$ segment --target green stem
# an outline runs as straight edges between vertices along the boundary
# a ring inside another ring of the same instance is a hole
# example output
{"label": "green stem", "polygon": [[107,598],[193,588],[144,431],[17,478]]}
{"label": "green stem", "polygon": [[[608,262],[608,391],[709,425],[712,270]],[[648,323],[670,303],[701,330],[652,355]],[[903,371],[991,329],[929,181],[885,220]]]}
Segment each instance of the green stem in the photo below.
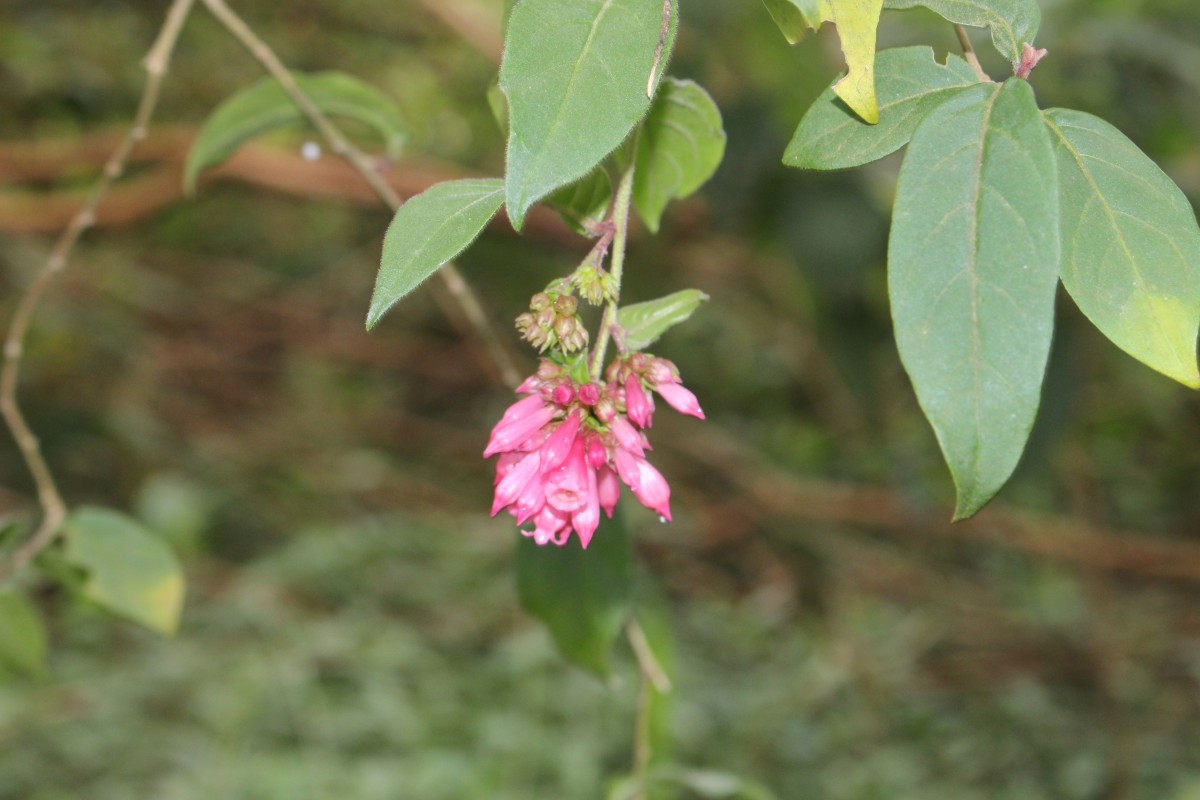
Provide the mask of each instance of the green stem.
{"label": "green stem", "polygon": [[612,330],[617,323],[621,286],[627,242],[639,132],[635,132],[628,158],[628,165],[622,175],[618,186],[611,215],[614,231],[609,272],[613,280],[613,297],[604,310],[593,351],[589,372],[593,381],[599,381]]}

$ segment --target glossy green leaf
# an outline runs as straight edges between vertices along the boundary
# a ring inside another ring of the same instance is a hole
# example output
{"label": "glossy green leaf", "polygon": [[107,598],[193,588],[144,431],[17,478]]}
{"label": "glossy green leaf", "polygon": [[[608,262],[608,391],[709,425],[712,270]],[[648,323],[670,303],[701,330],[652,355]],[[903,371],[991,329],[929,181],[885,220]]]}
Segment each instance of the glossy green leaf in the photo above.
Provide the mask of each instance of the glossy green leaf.
{"label": "glossy green leaf", "polygon": [[530,538],[523,537],[518,545],[516,572],[519,596],[524,608],[544,623],[563,656],[572,662],[602,677],[611,673],[611,653],[614,642],[628,616],[632,583],[632,548],[627,532],[619,513],[611,520],[603,518],[586,552],[574,535],[564,547],[552,545],[539,546]]}
{"label": "glossy green leaf", "polygon": [[162,541],[131,518],[109,510],[84,507],[72,514],[65,525],[66,558],[74,566],[85,571],[84,596],[110,611],[164,634],[172,635],[177,629],[185,592],[185,584],[181,568],[172,552]]}
{"label": "glossy green leaf", "polygon": [[522,0],[511,12],[499,82],[509,102],[511,126],[507,151],[506,198],[509,219],[519,230],[530,207],[556,189],[583,177],[618,147],[647,112],[670,53],[675,31],[674,2],[660,61],[655,65],[663,19],[664,0]]}
{"label": "glossy green leaf", "polygon": [[1041,21],[1041,12],[1037,0],[885,0],[885,9],[904,10],[922,6],[931,10],[953,23],[975,27],[989,27],[994,46],[1003,55],[1014,62],[1019,61],[1024,43],[1033,44]]}
{"label": "glossy green leaf", "polygon": [[1200,231],[1190,202],[1168,176],[1115,127],[1097,117],[1077,111],[1054,109],[1044,112],[1057,157],[1062,234],[1061,279],[1076,304],[1109,339],[1145,364],[1193,388],[1200,388],[1196,351],[1197,330],[1200,326]]}
{"label": "glossy green leaf", "polygon": [[913,134],[899,178],[889,248],[888,281],[895,332],[900,355],[952,473],[958,492],[955,519],[972,515],[1005,483],[1019,460],[1035,418],[1051,340],[1059,258],[1058,205],[1053,148],[1027,81],[1012,79],[1002,85],[985,84],[965,90],[932,111]]}
{"label": "glossy green leaf", "polygon": [[590,229],[605,217],[613,194],[612,182],[607,171],[601,167],[596,169],[578,181],[556,191],[547,198],[546,203],[556,210],[568,225],[577,232],[584,235],[590,235]]}
{"label": "glossy green leaf", "polygon": [[690,289],[681,291],[650,301],[624,306],[619,310],[618,323],[622,329],[622,340],[626,348],[632,351],[644,350],[660,338],[666,331],[689,318],[703,304],[709,300],[709,296],[698,290]]}
{"label": "glossy green leaf", "polygon": [[41,677],[45,672],[47,638],[43,623],[36,609],[24,595],[11,591],[1,591],[0,596],[0,664],[31,677]]}
{"label": "glossy green leaf", "polygon": [[671,200],[689,196],[711,177],[719,165],[724,154],[726,138],[719,109],[705,90],[693,81],[667,78],[661,86],[642,128],[638,145],[633,198],[635,207],[651,232],[658,232],[663,211]]}
{"label": "glossy green leaf", "polygon": [[789,42],[794,43],[803,35],[805,28],[817,29],[825,20],[835,24],[847,66],[847,75],[834,84],[832,91],[867,122],[873,124],[879,120],[875,91],[874,66],[876,47],[876,33],[884,0],[764,0],[766,6]]}
{"label": "glossy green leaf", "polygon": [[367,319],[367,328],[371,330],[393,305],[469,246],[493,217],[503,202],[504,186],[501,179],[466,179],[439,183],[404,203],[396,213],[385,234],[380,267]]}
{"label": "glossy green leaf", "polygon": [[[204,170],[222,164],[244,143],[264,133],[305,120],[304,114],[275,79],[268,77],[226,99],[209,116],[193,144],[184,167],[184,187],[187,194],[194,194],[197,176]],[[358,120],[379,133],[390,156],[397,155],[406,140],[407,135],[395,103],[380,91],[358,79],[340,72],[306,74],[292,73],[297,84],[319,109],[328,114]]]}
{"label": "glossy green leaf", "polygon": [[918,125],[932,109],[966,87],[977,84],[980,80],[967,62],[958,56],[949,55],[945,65],[936,63],[931,47],[918,46],[885,50],[876,59],[877,91],[880,119],[876,126],[865,123],[829,88],[815,101],[800,123],[784,154],[783,161],[788,166],[812,169],[839,169],[857,166],[882,158],[905,145]]}

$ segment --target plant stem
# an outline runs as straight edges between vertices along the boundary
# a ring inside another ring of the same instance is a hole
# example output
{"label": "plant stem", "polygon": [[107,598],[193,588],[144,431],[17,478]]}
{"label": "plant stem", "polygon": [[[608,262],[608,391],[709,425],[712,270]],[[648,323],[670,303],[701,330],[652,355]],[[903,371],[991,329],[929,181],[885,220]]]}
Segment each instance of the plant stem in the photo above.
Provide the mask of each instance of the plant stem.
{"label": "plant stem", "polygon": [[600,322],[589,371],[593,381],[599,381],[612,329],[616,325],[628,233],[639,132],[635,132],[629,155],[629,162],[621,177],[614,201],[611,217],[614,232],[609,272],[613,280],[613,297],[605,308]]}
{"label": "plant stem", "polygon": [[[300,88],[289,71],[270,47],[222,0],[200,0],[218,21],[237,39],[279,84],[328,143],[331,151],[345,160],[359,173],[377,195],[395,212],[404,201],[382,175],[370,157],[350,142],[335,125]],[[462,312],[473,332],[488,352],[503,382],[514,388],[521,382],[521,376],[514,359],[503,343],[503,339],[492,326],[480,301],[455,265],[447,262],[438,272],[439,277]]]}
{"label": "plant stem", "polygon": [[959,42],[963,50],[965,58],[981,80],[985,82],[994,82],[991,78],[982,68],[966,30],[962,25],[955,24],[954,29]]}
{"label": "plant stem", "polygon": [[639,693],[634,735],[631,800],[644,800],[649,766],[653,755],[651,723],[652,704],[654,693],[665,694],[671,690],[671,682],[655,656],[642,628],[636,619],[631,619],[626,628],[626,633],[636,658],[640,672]]}
{"label": "plant stem", "polygon": [[56,276],[64,271],[74,247],[84,231],[94,224],[98,206],[116,179],[122,175],[134,146],[146,137],[148,125],[158,102],[161,87],[176,43],[193,4],[193,0],[174,0],[159,33],[143,62],[148,76],[132,125],[105,165],[102,173],[82,206],[59,237],[44,264],[20,299],[9,326],[3,347],[3,366],[0,370],[0,413],[13,436],[34,481],[43,517],[34,532],[0,567],[0,582],[5,582],[25,567],[57,537],[67,513],[66,505],[47,462],[41,452],[39,441],[21,411],[17,395],[25,338],[36,310]]}

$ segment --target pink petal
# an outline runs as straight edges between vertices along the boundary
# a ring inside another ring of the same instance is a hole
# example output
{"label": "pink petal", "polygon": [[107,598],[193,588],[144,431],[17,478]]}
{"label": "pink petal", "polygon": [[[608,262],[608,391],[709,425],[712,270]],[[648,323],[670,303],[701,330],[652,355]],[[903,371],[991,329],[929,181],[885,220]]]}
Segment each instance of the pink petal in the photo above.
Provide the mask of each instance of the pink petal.
{"label": "pink petal", "polygon": [[655,511],[668,521],[672,520],[669,505],[670,489],[665,479],[654,467],[644,460],[640,460],[637,465],[640,474],[640,478],[637,488],[631,486],[632,491],[643,505]]}
{"label": "pink petal", "polygon": [[544,545],[553,540],[559,545],[558,534],[569,525],[569,518],[547,505],[537,516],[534,530],[530,532],[522,532],[527,536],[532,536],[537,544]]}
{"label": "pink petal", "polygon": [[512,504],[511,509],[519,525],[523,524],[540,512],[545,505],[546,499],[546,484],[543,476],[539,473],[535,473],[520,494]]}
{"label": "pink petal", "polygon": [[541,449],[541,468],[543,472],[548,472],[562,465],[567,458],[572,449],[576,439],[581,420],[579,411],[574,411],[568,417],[547,439]]}
{"label": "pink petal", "polygon": [[546,503],[565,513],[571,513],[582,507],[587,502],[586,494],[588,490],[588,474],[592,471],[588,468],[585,458],[583,441],[581,437],[577,437],[569,455],[561,466],[554,470],[542,473],[547,482]]}
{"label": "pink petal", "polygon": [[660,383],[653,388],[678,412],[703,419],[705,416],[694,394],[679,383]]}
{"label": "pink petal", "polygon": [[497,486],[491,514],[495,516],[501,509],[510,504],[519,496],[533,477],[538,474],[539,462],[539,457],[537,453],[531,453],[511,468]]}
{"label": "pink petal", "polygon": [[641,428],[646,428],[650,426],[653,412],[653,406],[643,387],[639,376],[630,373],[625,382],[625,400],[627,412],[630,419]]}
{"label": "pink petal", "polygon": [[502,419],[494,428],[482,457],[486,458],[500,452],[511,451],[518,448],[535,433],[552,420],[560,410],[553,406],[543,405],[540,409],[518,416],[506,421]]}
{"label": "pink petal", "polygon": [[609,427],[621,448],[627,450],[636,455],[642,455],[644,451],[641,436],[638,431],[634,428],[624,416],[616,415],[609,423]]}
{"label": "pink petal", "polygon": [[588,486],[584,506],[572,515],[572,525],[579,536],[582,546],[585,550],[600,522],[600,510],[598,490],[598,481],[595,469],[588,469]]}
{"label": "pink petal", "polygon": [[614,460],[617,473],[622,481],[636,493],[639,489],[641,474],[637,464],[643,459],[622,448],[617,448],[614,453]]}
{"label": "pink petal", "polygon": [[604,510],[608,518],[612,518],[620,493],[620,483],[617,475],[610,467],[600,467],[597,474],[597,495],[600,505]]}

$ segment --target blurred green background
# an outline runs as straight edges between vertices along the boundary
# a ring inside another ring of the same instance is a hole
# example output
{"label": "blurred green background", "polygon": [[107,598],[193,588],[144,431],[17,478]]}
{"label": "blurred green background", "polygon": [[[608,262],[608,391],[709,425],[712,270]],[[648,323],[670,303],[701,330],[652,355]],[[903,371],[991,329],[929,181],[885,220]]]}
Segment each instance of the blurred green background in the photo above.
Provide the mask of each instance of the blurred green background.
{"label": "blurred green background", "polygon": [[[543,629],[519,609],[511,573],[516,536],[509,519],[488,519],[492,469],[478,457],[492,423],[511,398],[433,285],[408,298],[369,336],[362,329],[387,215],[333,159],[301,160],[302,129],[256,142],[185,201],[178,190],[179,168],[196,127],[222,98],[261,77],[257,65],[200,7],[184,31],[153,132],[35,321],[24,372],[23,403],[70,501],[129,509],[175,546],[187,568],[190,590],[180,635],[167,641],[72,601],[53,585],[28,582],[53,634],[49,673],[38,680],[10,673],[0,684],[0,799],[597,798],[629,768],[637,678],[624,645],[610,685],[561,662]],[[699,197],[670,209],[662,236],[633,236],[626,299],[696,286],[714,300],[655,349],[675,361],[709,413],[705,423],[659,415],[654,461],[674,486],[676,522],[664,526],[642,508],[629,515],[639,557],[638,602],[670,635],[675,690],[658,746],[664,762],[741,776],[780,799],[849,800],[1200,798],[1200,405],[1194,395],[1123,356],[1064,301],[1039,422],[1022,466],[990,510],[952,528],[952,485],[895,354],[885,299],[884,253],[897,158],[837,175],[787,171],[778,160],[804,109],[841,68],[836,38],[828,29],[789,49],[757,0],[682,0],[683,28],[671,72],[701,81],[721,104],[730,138],[725,164]],[[150,0],[0,0],[0,277],[5,319],[133,113],[143,83],[139,64],[166,7]],[[346,70],[395,97],[412,131],[409,152],[388,174],[407,194],[456,174],[500,174],[504,147],[484,99],[498,59],[500,0],[245,2],[233,4],[293,68]],[[1193,0],[1045,0],[1040,44],[1051,52],[1032,77],[1041,104],[1077,107],[1108,118],[1144,148],[1197,200],[1200,193],[1200,8]],[[509,344],[532,367],[509,325],[533,291],[575,265],[589,247],[550,218],[537,218],[524,238],[495,225],[460,262]],[[884,14],[880,45],[957,46],[951,27],[921,11]],[[18,521],[34,514],[31,482],[11,445],[0,452],[0,513]],[[675,797],[729,796],[712,780]],[[975,31],[985,65],[999,76],[1005,67]]]}

